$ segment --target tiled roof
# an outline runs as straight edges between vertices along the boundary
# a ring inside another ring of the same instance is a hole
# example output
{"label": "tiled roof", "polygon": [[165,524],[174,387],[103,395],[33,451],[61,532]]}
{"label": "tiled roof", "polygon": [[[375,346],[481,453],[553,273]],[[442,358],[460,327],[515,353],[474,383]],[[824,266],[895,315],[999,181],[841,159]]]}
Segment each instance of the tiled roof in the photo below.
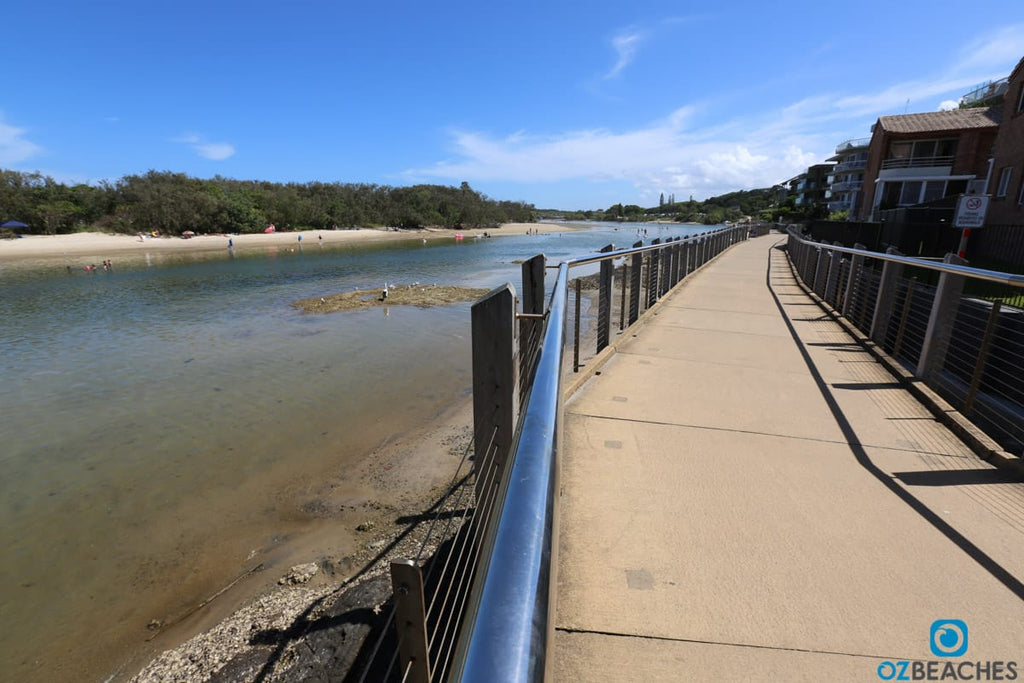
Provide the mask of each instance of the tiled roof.
{"label": "tiled roof", "polygon": [[968,129],[997,128],[1001,120],[1002,105],[992,107],[950,110],[925,113],[885,116],[879,117],[879,124],[885,132],[896,133],[950,132]]}

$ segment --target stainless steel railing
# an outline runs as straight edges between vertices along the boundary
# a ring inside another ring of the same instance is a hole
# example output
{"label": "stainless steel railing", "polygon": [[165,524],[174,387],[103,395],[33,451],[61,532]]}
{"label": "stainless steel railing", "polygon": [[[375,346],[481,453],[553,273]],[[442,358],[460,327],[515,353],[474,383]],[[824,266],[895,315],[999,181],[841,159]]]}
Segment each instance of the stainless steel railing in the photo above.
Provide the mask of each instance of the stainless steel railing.
{"label": "stainless steel railing", "polygon": [[894,359],[987,433],[1004,450],[1020,457],[1024,452],[1024,275],[972,268],[952,254],[942,262],[902,256],[891,249],[888,254],[814,242],[790,230],[786,247],[792,264],[805,284]]}
{"label": "stainless steel railing", "polygon": [[[518,295],[510,283],[495,289],[473,306],[474,442],[463,458],[416,558],[392,560],[393,605],[388,626],[369,647],[363,670],[363,680],[414,681],[541,681],[547,672],[555,605],[554,596],[557,561],[558,455],[561,447],[563,363],[570,344],[579,359],[582,328],[595,353],[609,345],[614,334],[614,304],[618,303],[620,331],[632,324],[682,279],[736,242],[768,231],[768,225],[746,225],[713,230],[683,239],[618,250],[611,248],[558,263],[550,290],[545,285],[546,262],[542,254],[524,263],[522,290]],[[570,295],[570,269],[600,263],[596,294],[587,289],[598,315],[579,315],[581,289]],[[615,261],[624,262],[618,286],[613,287]]]}

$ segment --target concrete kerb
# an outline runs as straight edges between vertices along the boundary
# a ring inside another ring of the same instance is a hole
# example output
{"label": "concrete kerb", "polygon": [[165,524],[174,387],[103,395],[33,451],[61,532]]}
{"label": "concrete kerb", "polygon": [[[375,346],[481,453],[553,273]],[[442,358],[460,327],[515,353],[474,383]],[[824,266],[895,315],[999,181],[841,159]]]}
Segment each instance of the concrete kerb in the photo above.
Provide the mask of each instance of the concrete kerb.
{"label": "concrete kerb", "polygon": [[944,399],[905,368],[876,343],[865,335],[838,311],[812,291],[800,277],[787,253],[787,261],[795,280],[803,291],[825,312],[837,322],[851,338],[867,351],[924,406],[945,426],[966,444],[971,451],[981,459],[1001,469],[1008,470],[1024,478],[1024,461],[1005,451],[990,437]]}
{"label": "concrete kerb", "polygon": [[620,335],[610,340],[608,346],[588,361],[579,373],[563,387],[562,396],[563,401],[568,400],[582,387],[584,383],[600,371],[601,367],[616,353],[619,347],[632,339],[640,329],[648,323],[659,312],[662,305],[691,280],[692,276],[698,273],[733,248],[737,242],[715,256],[682,279],[671,289],[662,296],[655,304],[642,313],[634,324],[626,328],[623,332],[630,331],[631,335]]}

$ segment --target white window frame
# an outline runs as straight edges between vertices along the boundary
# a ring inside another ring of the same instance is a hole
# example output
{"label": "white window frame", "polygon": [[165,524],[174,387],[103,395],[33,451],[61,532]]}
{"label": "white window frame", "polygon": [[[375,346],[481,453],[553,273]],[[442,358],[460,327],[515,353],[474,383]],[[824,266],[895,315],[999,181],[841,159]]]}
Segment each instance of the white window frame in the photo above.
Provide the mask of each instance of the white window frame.
{"label": "white window frame", "polygon": [[1003,198],[1007,196],[1008,190],[1012,175],[1012,167],[1010,166],[1002,168],[996,193],[996,197]]}

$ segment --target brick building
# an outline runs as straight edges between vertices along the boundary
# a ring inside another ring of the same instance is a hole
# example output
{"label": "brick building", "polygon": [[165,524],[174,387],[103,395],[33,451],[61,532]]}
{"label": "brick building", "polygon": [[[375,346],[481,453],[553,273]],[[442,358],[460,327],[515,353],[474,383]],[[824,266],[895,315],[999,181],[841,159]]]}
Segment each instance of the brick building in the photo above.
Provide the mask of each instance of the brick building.
{"label": "brick building", "polygon": [[923,204],[968,192],[983,192],[989,171],[989,162],[1003,112],[1001,106],[996,106],[880,117],[873,127],[864,174],[861,203],[857,216],[860,220],[875,220],[880,210]]}
{"label": "brick building", "polygon": [[1002,121],[992,147],[992,167],[987,192],[991,197],[986,223],[993,225],[1005,225],[1010,224],[1024,226],[1024,58],[1010,74],[1002,107]]}

